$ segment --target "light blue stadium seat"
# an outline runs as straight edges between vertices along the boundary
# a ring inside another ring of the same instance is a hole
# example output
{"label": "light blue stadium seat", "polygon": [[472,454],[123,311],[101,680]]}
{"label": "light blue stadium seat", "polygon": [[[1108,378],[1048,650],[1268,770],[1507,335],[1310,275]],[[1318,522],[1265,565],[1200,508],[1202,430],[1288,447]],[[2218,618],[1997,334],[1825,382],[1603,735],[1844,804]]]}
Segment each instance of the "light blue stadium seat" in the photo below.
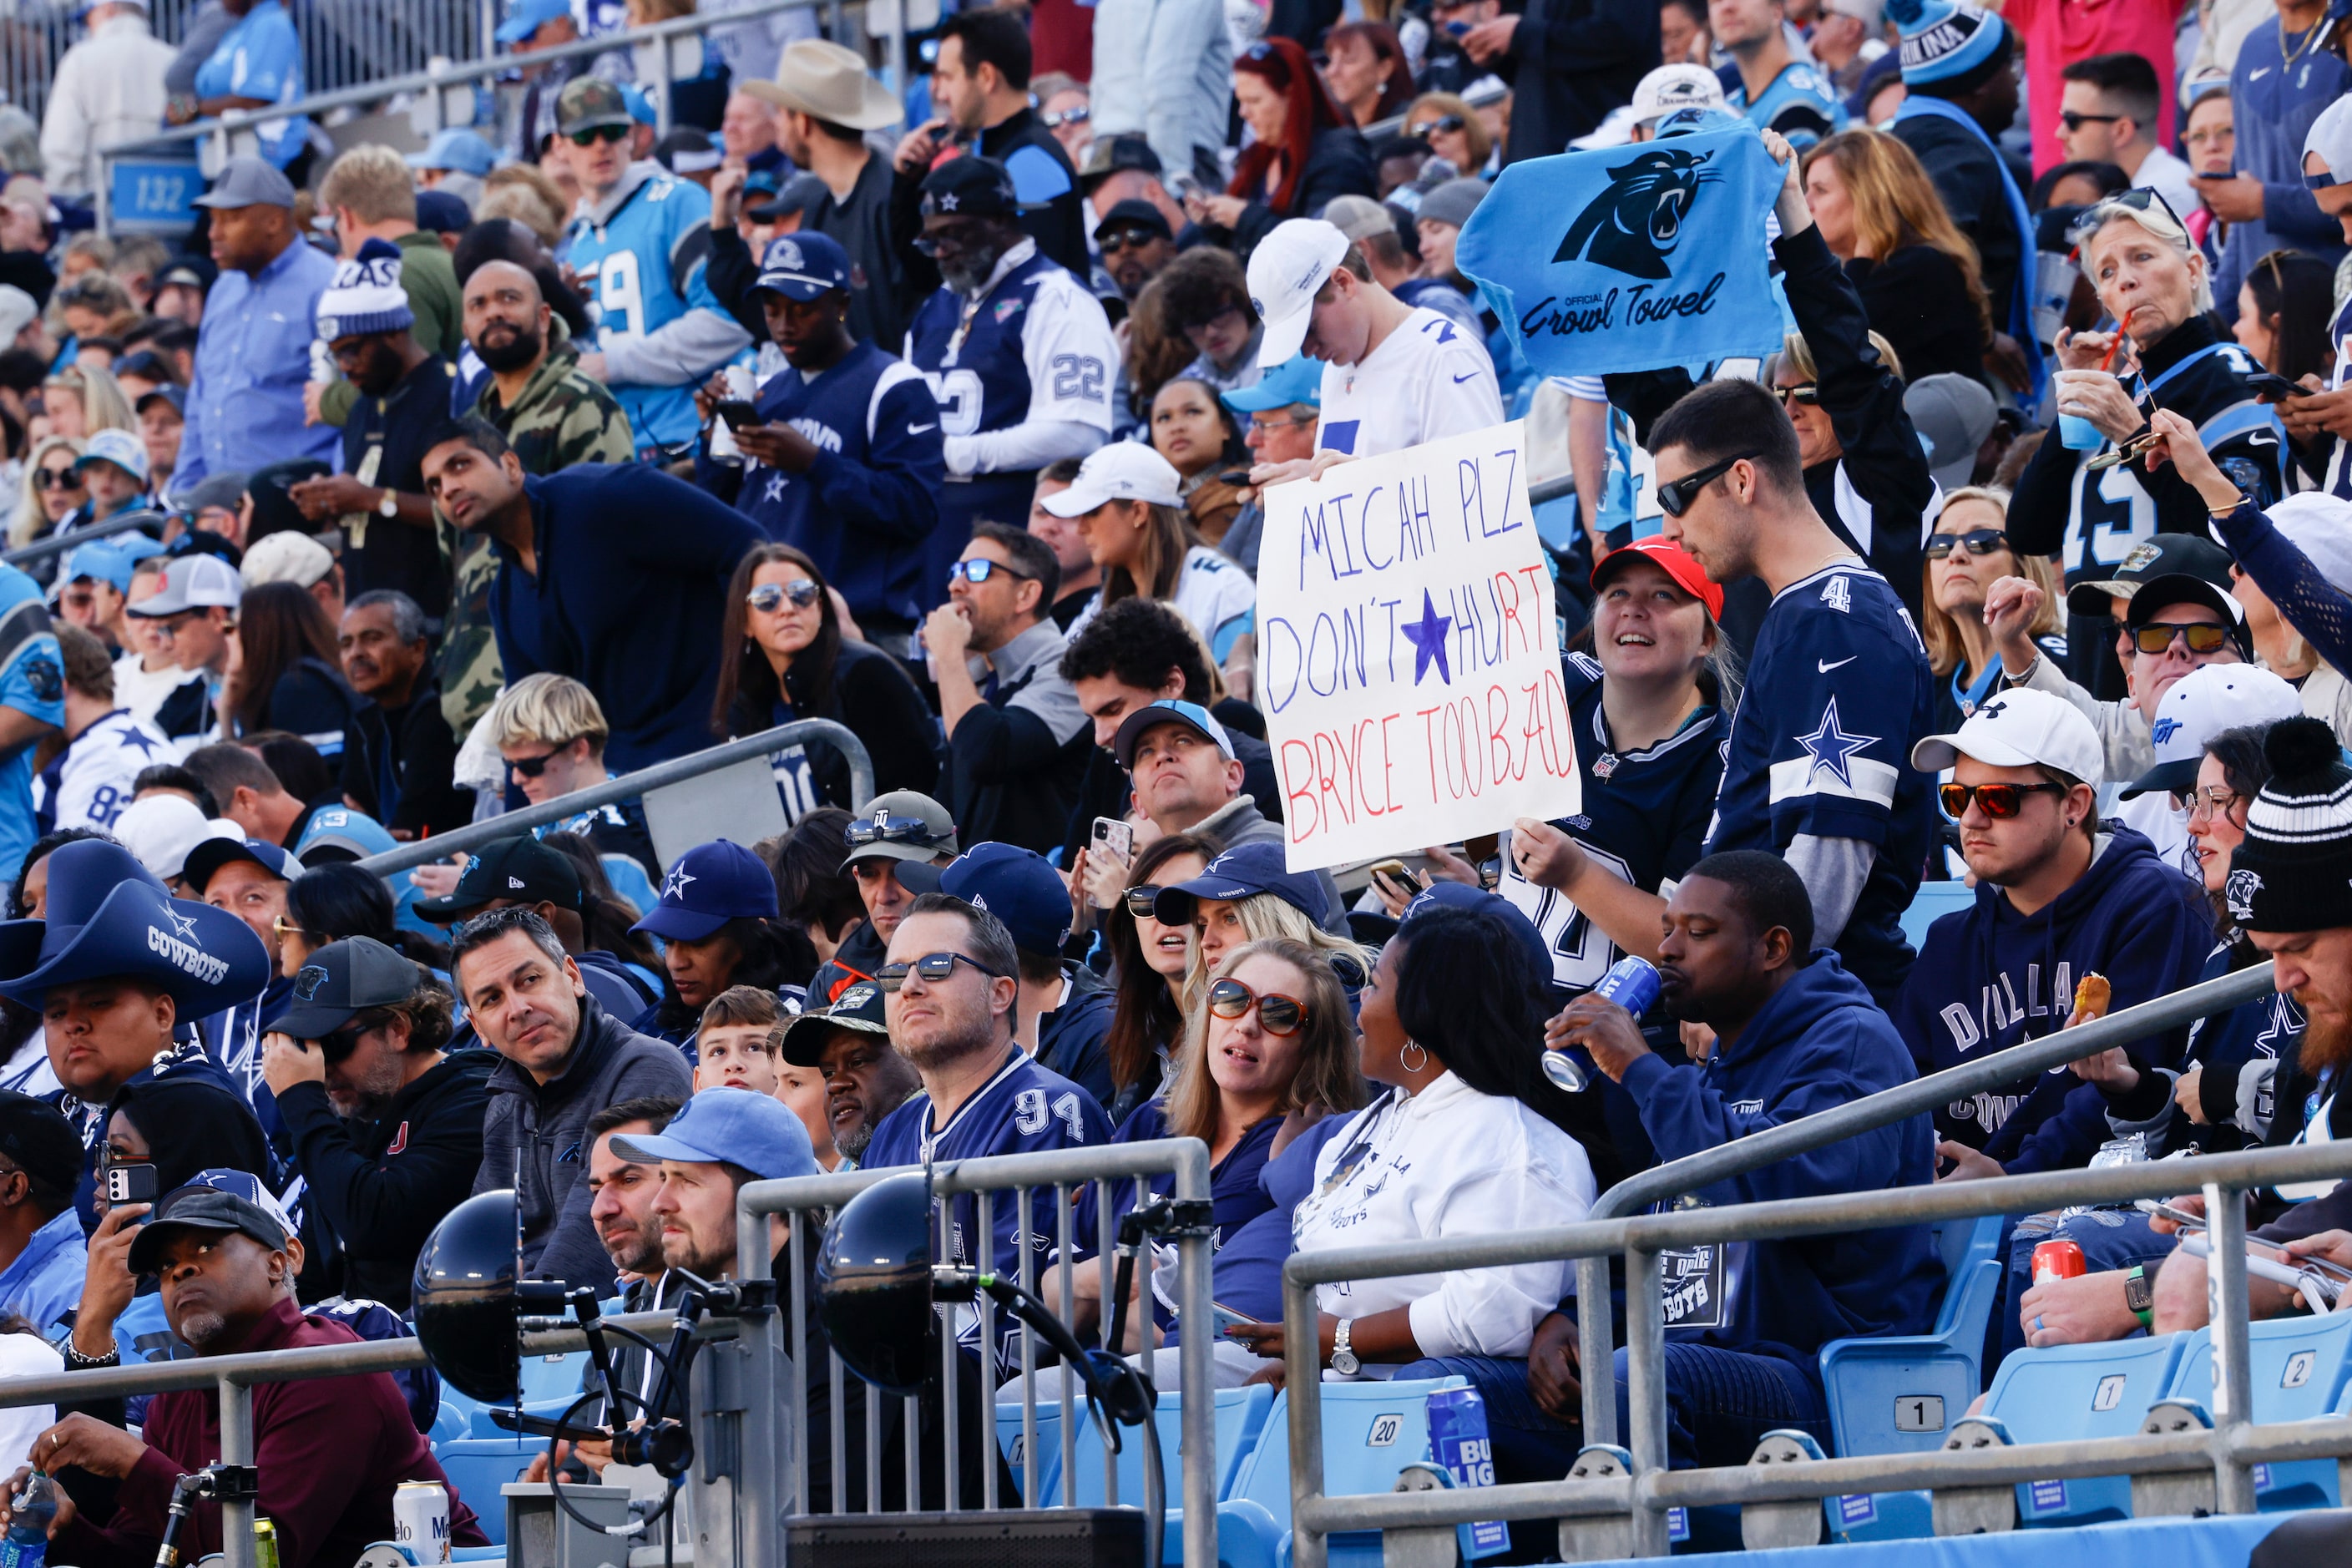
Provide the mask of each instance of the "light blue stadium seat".
{"label": "light blue stadium seat", "polygon": [[535,1457],[545,1449],[544,1439],[523,1438],[510,1433],[493,1436],[467,1436],[437,1446],[436,1457],[454,1490],[478,1514],[482,1528],[492,1544],[503,1545],[507,1506],[500,1489],[507,1483],[520,1479]]}
{"label": "light blue stadium seat", "polygon": [[588,1364],[587,1352],[583,1351],[554,1355],[526,1355],[520,1358],[520,1397],[528,1406],[561,1398],[576,1398],[583,1387],[583,1375]]}
{"label": "light blue stadium seat", "polygon": [[[2019,1350],[2005,1358],[1989,1392],[1984,1413],[2003,1421],[2017,1445],[2137,1435],[2149,1405],[2171,1388],[2189,1335],[2175,1334],[2116,1342]],[[2020,1522],[2023,1528],[2074,1525],[2131,1518],[2129,1478],[2114,1476],[2022,1483],[2017,1487]]]}
{"label": "light blue stadium seat", "polygon": [[[1223,1568],[1274,1568],[1283,1532],[1265,1509],[1256,1505],[1229,1506],[1223,1501],[1243,1465],[1259,1439],[1276,1405],[1272,1389],[1259,1385],[1216,1391],[1220,1563]],[[1155,1414],[1169,1493],[1166,1562],[1181,1563],[1181,1401],[1173,1392],[1162,1392]],[[1060,1408],[1057,1401],[1045,1401],[1036,1411],[1039,1472],[1037,1507],[1059,1506],[1064,1501],[1061,1485]],[[1105,1495],[1100,1437],[1080,1406],[1076,1408],[1076,1501],[1079,1506],[1102,1506]],[[1144,1463],[1139,1434],[1128,1432],[1118,1458],[1118,1500],[1126,1506],[1140,1505],[1144,1496]],[[999,1446],[1018,1484],[1024,1479],[1022,1406],[1011,1402],[995,1407]]]}
{"label": "light blue stadium seat", "polygon": [[[1935,1226],[1936,1241],[1946,1268],[1946,1284],[1935,1328],[1927,1335],[1838,1340],[1822,1347],[1820,1359],[1837,1454],[1847,1458],[1936,1449],[1980,1389],[1979,1359],[1989,1321],[2000,1292],[2002,1272],[2000,1215]],[[1923,1491],[1824,1499],[1825,1516],[1833,1538],[1845,1541],[1926,1538],[1933,1533],[1929,1496]]]}
{"label": "light blue stadium seat", "polygon": [[[2266,1424],[2319,1418],[2336,1413],[2352,1396],[2352,1310],[2321,1319],[2299,1315],[2256,1321],[2249,1325],[2252,1420]],[[2258,1466],[2256,1471],[2258,1508],[2265,1511],[2339,1506],[2337,1467],[2333,1459]],[[2200,1329],[2189,1336],[2168,1394],[2213,1408],[2214,1359],[2210,1330]]]}
{"label": "light blue stadium seat", "polygon": [[1913,900],[1898,919],[1903,933],[1915,950],[1923,947],[1928,928],[1941,916],[1968,908],[1974,902],[1974,889],[1960,880],[1925,880],[1920,883]]}

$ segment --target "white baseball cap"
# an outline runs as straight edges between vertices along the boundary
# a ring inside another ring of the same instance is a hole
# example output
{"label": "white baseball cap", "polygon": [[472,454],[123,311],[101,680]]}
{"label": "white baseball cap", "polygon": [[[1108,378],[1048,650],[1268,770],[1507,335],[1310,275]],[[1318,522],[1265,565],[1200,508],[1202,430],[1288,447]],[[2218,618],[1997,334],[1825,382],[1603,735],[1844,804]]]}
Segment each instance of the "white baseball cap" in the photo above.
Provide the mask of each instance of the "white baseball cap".
{"label": "white baseball cap", "polygon": [[312,537],[292,530],[281,530],[257,540],[244,553],[241,572],[247,587],[283,581],[307,588],[325,579],[336,565],[332,552]]}
{"label": "white baseball cap", "polygon": [[1633,123],[1637,126],[1651,125],[1665,115],[1685,108],[1727,108],[1726,95],[1720,79],[1709,68],[1694,63],[1674,63],[1651,70],[1638,82],[1631,102]]}
{"label": "white baseball cap", "polygon": [[2292,494],[2264,509],[2277,531],[2311,560],[2324,578],[2335,584],[2352,584],[2352,502],[2315,490]]}
{"label": "white baseball cap", "polygon": [[135,802],[122,811],[114,826],[115,837],[149,872],[167,881],[183,874],[189,853],[198,845],[215,837],[241,841],[244,830],[226,819],[205,819],[197,806],[179,795],[155,795]]}
{"label": "white baseball cap", "polygon": [[1334,225],[1322,219],[1297,218],[1279,223],[1253,251],[1246,274],[1252,304],[1265,325],[1257,364],[1268,370],[1297,356],[1308,330],[1316,296],[1349,249],[1349,237]]}
{"label": "white baseball cap", "polygon": [[1086,458],[1076,477],[1067,489],[1039,502],[1050,514],[1065,519],[1076,518],[1113,500],[1137,500],[1172,507],[1182,506],[1180,474],[1154,448],[1139,441],[1117,441],[1101,447]]}
{"label": "white baseball cap", "polygon": [[1924,737],[1912,748],[1911,765],[1923,772],[1938,773],[1964,755],[1995,767],[2045,766],[2096,786],[2105,778],[2102,747],[2091,722],[2065,699],[2030,689],[2014,689],[1997,694],[1977,709],[1956,733]]}
{"label": "white baseball cap", "polygon": [[2305,173],[2305,184],[2314,188],[2324,188],[2352,180],[2352,99],[2341,98],[2331,103],[2315,119],[2304,141],[2303,157],[2319,156],[2326,173],[2318,176]]}
{"label": "white baseball cap", "polygon": [[1872,36],[1876,36],[1884,26],[1884,0],[1824,0],[1822,9],[1827,12],[1848,16],[1862,22]]}
{"label": "white baseball cap", "polygon": [[158,619],[194,608],[217,606],[232,609],[238,607],[245,585],[238,571],[220,557],[206,553],[187,555],[170,561],[163,571],[163,586],[154,595],[128,608],[128,614]]}
{"label": "white baseball cap", "polygon": [[2207,742],[2222,731],[2243,725],[2260,725],[2299,715],[2303,711],[2296,689],[2280,676],[2251,664],[2201,666],[2176,682],[2161,700],[2151,731],[2156,764],[2119,793],[2126,800],[2151,792],[2187,793],[2194,788]]}

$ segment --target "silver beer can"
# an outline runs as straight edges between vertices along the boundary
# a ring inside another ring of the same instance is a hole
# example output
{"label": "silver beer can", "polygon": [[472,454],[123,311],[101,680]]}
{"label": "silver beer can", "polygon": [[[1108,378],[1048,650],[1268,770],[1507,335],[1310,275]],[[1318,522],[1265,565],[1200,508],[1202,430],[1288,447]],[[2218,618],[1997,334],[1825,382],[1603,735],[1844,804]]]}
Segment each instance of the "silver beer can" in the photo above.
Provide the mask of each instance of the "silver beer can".
{"label": "silver beer can", "polygon": [[428,1481],[404,1481],[397,1487],[393,1503],[394,1542],[406,1549],[414,1562],[420,1564],[438,1564],[451,1562],[450,1519],[448,1494],[443,1484]]}

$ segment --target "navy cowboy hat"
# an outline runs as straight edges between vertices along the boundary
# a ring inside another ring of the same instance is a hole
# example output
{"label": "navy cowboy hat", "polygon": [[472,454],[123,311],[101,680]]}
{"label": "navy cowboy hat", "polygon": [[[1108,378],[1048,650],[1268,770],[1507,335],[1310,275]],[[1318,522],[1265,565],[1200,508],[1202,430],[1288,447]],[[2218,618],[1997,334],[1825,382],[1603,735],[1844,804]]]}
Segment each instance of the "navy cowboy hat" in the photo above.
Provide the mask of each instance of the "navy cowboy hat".
{"label": "navy cowboy hat", "polygon": [[101,978],[130,977],[151,983],[173,997],[184,1019],[208,1016],[260,994],[270,977],[270,962],[263,943],[239,918],[209,906],[177,900],[124,848],[110,841],[84,840],[60,847],[50,858],[47,919],[0,922],[0,994],[37,1009],[47,989]]}

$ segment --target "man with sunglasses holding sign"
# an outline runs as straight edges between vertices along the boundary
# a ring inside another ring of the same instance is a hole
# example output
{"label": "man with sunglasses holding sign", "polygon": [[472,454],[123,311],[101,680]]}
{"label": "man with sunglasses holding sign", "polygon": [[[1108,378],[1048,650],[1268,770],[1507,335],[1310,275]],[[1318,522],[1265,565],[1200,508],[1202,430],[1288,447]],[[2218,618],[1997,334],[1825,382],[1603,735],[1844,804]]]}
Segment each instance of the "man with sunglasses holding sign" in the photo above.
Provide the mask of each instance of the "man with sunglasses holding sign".
{"label": "man with sunglasses holding sign", "polygon": [[371,938],[352,938],[319,948],[294,977],[291,1005],[264,1041],[262,1069],[291,1139],[294,1168],[304,1184],[310,1238],[337,1291],[406,1308],[415,1255],[438,1220],[469,1194],[481,1158],[487,1080],[496,1058],[479,1049],[444,1054],[451,1034],[452,996],[420,966]]}
{"label": "man with sunglasses holding sign", "polygon": [[[2064,699],[2036,690],[2005,690],[1988,700],[1953,734],[1927,736],[1912,748],[1911,763],[1925,774],[1952,770],[1940,790],[1944,812],[1958,825],[1961,852],[1977,881],[1975,903],[1934,923],[1893,1016],[1924,1075],[2055,1032],[2073,1016],[2075,984],[2090,973],[2108,978],[2114,1011],[2166,994],[2197,981],[2212,937],[2200,889],[2162,859],[2145,836],[2096,816],[2096,789],[2105,776],[2098,739],[2087,719]],[[2175,1066],[2187,1041],[2178,1030],[2112,1052],[2116,1068],[2034,1074],[1937,1111],[1938,1155],[1953,1179],[2081,1167],[2109,1140],[2107,1083],[2118,1096],[2153,1067]],[[2126,1055],[2140,1071],[2120,1071]]]}
{"label": "man with sunglasses holding sign", "polygon": [[1651,432],[1665,536],[1682,546],[1717,584],[1756,575],[1773,594],[1753,642],[1747,690],[1732,723],[1706,854],[1753,848],[1779,855],[1798,871],[1812,899],[1816,934],[1885,1006],[1897,996],[1914,957],[1897,921],[1916,892],[1935,829],[1928,779],[1906,768],[1911,745],[1932,727],[1934,678],[1915,626],[1895,590],[1820,518],[1808,495],[1797,434],[1771,392],[1751,382],[1717,381],[1693,390],[1660,417]]}

